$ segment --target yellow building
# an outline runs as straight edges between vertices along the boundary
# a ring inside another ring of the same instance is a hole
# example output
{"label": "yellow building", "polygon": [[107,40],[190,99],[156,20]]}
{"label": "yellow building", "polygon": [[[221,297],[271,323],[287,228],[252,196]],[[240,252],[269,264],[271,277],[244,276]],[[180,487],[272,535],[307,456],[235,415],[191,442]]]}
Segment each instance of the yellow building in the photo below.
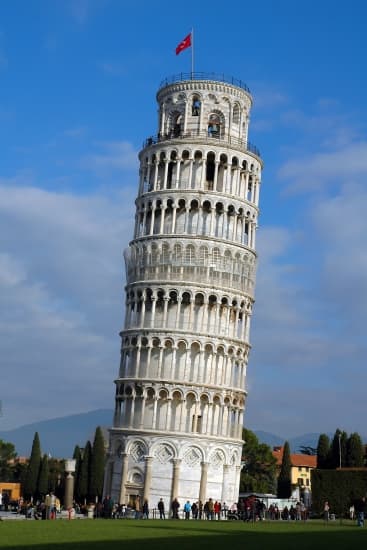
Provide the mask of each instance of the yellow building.
{"label": "yellow building", "polygon": [[[291,478],[292,490],[296,487],[303,489],[307,488],[311,491],[311,471],[317,467],[317,456],[313,455],[299,454],[290,454],[291,464]],[[277,465],[279,469],[282,463],[283,455],[283,447],[273,447],[273,455],[277,461]]]}
{"label": "yellow building", "polygon": [[9,496],[9,500],[12,501],[17,500],[20,498],[21,494],[21,485],[20,483],[0,482],[0,493],[3,495],[8,494]]}

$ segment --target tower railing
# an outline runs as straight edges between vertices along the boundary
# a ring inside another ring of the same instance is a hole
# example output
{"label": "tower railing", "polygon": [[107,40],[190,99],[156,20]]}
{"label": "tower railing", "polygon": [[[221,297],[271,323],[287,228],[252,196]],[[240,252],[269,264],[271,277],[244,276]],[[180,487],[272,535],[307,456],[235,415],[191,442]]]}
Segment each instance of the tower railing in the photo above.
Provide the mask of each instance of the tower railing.
{"label": "tower railing", "polygon": [[160,134],[149,136],[143,143],[142,148],[144,149],[149,146],[169,140],[188,140],[190,141],[198,139],[207,144],[214,144],[219,141],[224,142],[229,145],[249,152],[254,154],[261,159],[261,155],[259,149],[253,144],[248,141],[225,133],[221,134],[209,135],[207,131],[194,130],[190,130],[186,132],[178,132],[174,130],[172,132],[165,134],[158,133]]}
{"label": "tower railing", "polygon": [[205,262],[201,262],[197,260],[185,265],[181,262],[170,261],[166,263],[159,262],[148,265],[141,266],[137,265],[131,265],[127,266],[126,281],[129,284],[146,281],[163,281],[187,282],[203,284],[203,281],[223,287],[241,291],[252,295],[254,291],[254,273],[250,274],[248,268],[244,271],[240,270],[236,273],[232,272],[221,266]]}
{"label": "tower railing", "polygon": [[204,72],[190,72],[186,73],[182,72],[166,78],[160,83],[159,90],[167,86],[178,82],[189,81],[196,81],[201,80],[208,81],[212,81],[224,83],[241,88],[250,94],[251,93],[247,85],[243,81],[230,76],[225,75],[224,73]]}

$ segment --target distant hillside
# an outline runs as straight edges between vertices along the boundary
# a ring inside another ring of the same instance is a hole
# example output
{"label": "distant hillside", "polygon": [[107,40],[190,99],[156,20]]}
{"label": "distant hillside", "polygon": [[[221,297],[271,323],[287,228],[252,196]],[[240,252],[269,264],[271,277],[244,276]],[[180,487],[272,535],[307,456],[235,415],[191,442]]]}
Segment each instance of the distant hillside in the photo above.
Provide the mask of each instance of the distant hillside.
{"label": "distant hillside", "polygon": [[14,444],[18,455],[23,456],[29,456],[30,454],[34,435],[36,431],[39,433],[42,451],[42,453],[49,453],[53,456],[63,458],[72,456],[75,445],[84,446],[87,440],[93,441],[95,430],[97,426],[108,427],[112,426],[113,410],[109,409],[101,409],[83,413],[42,421],[22,426],[16,429],[0,432],[0,439],[8,441]]}
{"label": "distant hillside", "polygon": [[[43,453],[49,453],[55,457],[66,458],[72,455],[75,445],[84,446],[87,440],[93,440],[96,427],[108,428],[112,426],[113,414],[113,409],[102,409],[43,421],[22,426],[16,429],[0,432],[0,439],[11,442],[15,445],[18,456],[29,456],[35,431],[39,433]],[[298,452],[301,446],[316,447],[320,433],[309,433],[288,439],[292,453]],[[271,447],[282,445],[287,438],[264,431],[254,431],[260,442],[265,443]],[[333,438],[333,433],[328,435]],[[362,436],[363,441],[367,439]]]}
{"label": "distant hillside", "polygon": [[[288,440],[290,447],[292,453],[298,453],[301,446],[317,448],[317,446],[320,433],[309,433],[298,436],[291,438],[281,437],[268,432],[260,431],[254,431],[260,441],[268,445],[273,448],[275,446],[283,445],[286,440]],[[330,438],[334,434],[328,434]]]}

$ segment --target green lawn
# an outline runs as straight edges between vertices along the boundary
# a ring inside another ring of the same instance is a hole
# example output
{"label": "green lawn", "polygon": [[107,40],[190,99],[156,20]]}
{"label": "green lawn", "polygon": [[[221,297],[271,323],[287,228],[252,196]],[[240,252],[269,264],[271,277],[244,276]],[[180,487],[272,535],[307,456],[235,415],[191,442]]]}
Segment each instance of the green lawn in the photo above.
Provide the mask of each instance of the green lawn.
{"label": "green lawn", "polygon": [[253,524],[238,522],[179,521],[169,520],[164,521],[154,520],[99,520],[17,521],[0,521],[0,548],[18,550],[31,547],[41,550],[103,550],[133,550],[145,547],[148,550],[208,549],[213,550],[291,550],[331,550],[361,549],[367,547],[367,528],[357,528],[354,524],[347,522],[341,526],[338,522],[325,525],[321,522],[313,521],[305,523],[268,522]]}

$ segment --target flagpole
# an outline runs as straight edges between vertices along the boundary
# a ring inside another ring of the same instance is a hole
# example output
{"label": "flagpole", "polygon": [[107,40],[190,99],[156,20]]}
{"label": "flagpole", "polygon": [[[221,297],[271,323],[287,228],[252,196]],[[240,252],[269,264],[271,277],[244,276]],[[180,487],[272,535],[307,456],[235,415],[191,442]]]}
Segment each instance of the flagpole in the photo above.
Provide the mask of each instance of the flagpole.
{"label": "flagpole", "polygon": [[192,26],[191,34],[191,38],[192,46],[191,51],[192,49],[191,64],[191,77],[193,80],[194,70],[194,31]]}

